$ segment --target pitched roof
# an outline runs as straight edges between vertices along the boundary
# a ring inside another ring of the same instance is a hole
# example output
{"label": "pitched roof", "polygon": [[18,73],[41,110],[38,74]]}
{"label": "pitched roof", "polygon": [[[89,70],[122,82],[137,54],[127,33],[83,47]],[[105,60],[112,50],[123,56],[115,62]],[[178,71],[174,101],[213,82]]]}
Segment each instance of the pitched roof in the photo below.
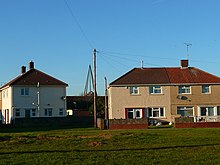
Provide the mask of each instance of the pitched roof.
{"label": "pitched roof", "polygon": [[62,85],[67,86],[69,85],[53,77],[34,68],[33,68],[28,71],[22,74],[9,82],[0,88],[1,89],[7,86],[17,85],[21,85],[28,86],[37,85],[39,81],[40,86],[41,85]]}
{"label": "pitched roof", "polygon": [[125,85],[149,85],[158,84],[162,85],[177,84],[220,84],[220,77],[211,74],[201,70],[197,68],[191,67],[184,68],[178,67],[174,67],[176,68],[134,68],[111,83],[110,82],[110,86]]}

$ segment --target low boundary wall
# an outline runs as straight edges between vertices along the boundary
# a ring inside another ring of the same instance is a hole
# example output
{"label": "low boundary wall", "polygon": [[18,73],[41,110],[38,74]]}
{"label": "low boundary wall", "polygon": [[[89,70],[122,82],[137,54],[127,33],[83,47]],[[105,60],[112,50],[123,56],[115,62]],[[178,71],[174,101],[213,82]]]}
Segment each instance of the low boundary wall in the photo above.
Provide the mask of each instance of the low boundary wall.
{"label": "low boundary wall", "polygon": [[220,122],[200,122],[194,123],[195,122],[191,123],[175,123],[174,126],[176,128],[220,128]]}
{"label": "low boundary wall", "polygon": [[148,119],[146,118],[144,119],[110,119],[109,122],[109,129],[148,129]]}

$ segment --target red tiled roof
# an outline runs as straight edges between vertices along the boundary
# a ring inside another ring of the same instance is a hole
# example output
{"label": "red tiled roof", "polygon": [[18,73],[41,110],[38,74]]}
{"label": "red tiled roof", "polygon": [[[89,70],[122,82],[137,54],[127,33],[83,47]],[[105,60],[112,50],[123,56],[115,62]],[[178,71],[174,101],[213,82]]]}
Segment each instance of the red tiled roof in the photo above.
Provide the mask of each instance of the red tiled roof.
{"label": "red tiled roof", "polygon": [[152,84],[150,85],[157,84],[163,85],[174,84],[220,84],[220,77],[211,74],[201,70],[197,68],[192,67],[184,68],[177,67],[175,68],[135,68],[128,72],[111,83],[110,82],[110,86],[119,85],[141,85]]}
{"label": "red tiled roof", "polygon": [[41,85],[62,85],[67,86],[69,85],[55,78],[40,71],[34,68],[33,68],[21,75],[12,80],[3,86],[2,85],[1,89],[7,86],[18,85],[25,85],[23,86],[29,85],[27,86],[33,85],[37,85],[39,81],[40,86]]}

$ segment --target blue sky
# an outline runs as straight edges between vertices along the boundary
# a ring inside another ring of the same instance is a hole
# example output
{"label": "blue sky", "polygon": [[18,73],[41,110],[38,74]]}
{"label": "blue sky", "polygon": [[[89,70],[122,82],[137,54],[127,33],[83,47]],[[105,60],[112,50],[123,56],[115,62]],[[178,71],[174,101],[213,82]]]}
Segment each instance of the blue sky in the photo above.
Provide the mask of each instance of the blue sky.
{"label": "blue sky", "polygon": [[88,66],[93,64],[93,48],[97,48],[97,83],[98,93],[102,95],[104,90],[104,77],[106,76],[109,82],[114,80],[134,67],[140,67],[142,59],[144,62],[144,67],[172,67],[179,66],[180,60],[187,58],[186,45],[183,43],[192,43],[189,47],[189,53],[190,65],[199,68],[216,75],[220,77],[220,23],[219,0],[104,0],[0,0],[0,49],[1,61],[0,80],[1,84],[5,83],[19,75],[21,66],[26,65],[33,59],[36,68],[69,84],[67,91],[69,95],[79,95],[83,92],[85,84]]}

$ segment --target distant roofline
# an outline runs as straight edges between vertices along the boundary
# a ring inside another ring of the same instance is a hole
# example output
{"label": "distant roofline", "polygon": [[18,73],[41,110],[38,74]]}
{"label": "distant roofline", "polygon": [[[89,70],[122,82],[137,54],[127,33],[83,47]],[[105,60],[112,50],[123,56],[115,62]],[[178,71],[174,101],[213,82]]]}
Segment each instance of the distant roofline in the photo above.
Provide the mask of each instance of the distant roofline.
{"label": "distant roofline", "polygon": [[[12,84],[14,83],[20,79],[21,78],[28,74],[30,73],[28,72],[31,72],[36,71],[41,73],[49,77],[50,77],[55,80],[61,82],[59,83],[63,83],[59,85],[53,85],[56,86],[68,86],[68,84],[52,76],[50,76],[50,75],[39,70],[34,68],[33,68],[20,75],[11,80],[7,83],[1,87],[0,86],[0,90],[2,90],[7,87],[14,86],[35,86],[33,85],[16,85]],[[45,86],[54,86],[52,85],[42,85]]]}
{"label": "distant roofline", "polygon": [[173,86],[188,85],[192,86],[199,85],[220,85],[220,83],[170,83],[164,84],[166,83],[162,84],[158,84],[154,83],[156,84],[129,84],[115,85],[109,85],[109,87],[124,87],[139,86],[137,87],[146,86]]}

